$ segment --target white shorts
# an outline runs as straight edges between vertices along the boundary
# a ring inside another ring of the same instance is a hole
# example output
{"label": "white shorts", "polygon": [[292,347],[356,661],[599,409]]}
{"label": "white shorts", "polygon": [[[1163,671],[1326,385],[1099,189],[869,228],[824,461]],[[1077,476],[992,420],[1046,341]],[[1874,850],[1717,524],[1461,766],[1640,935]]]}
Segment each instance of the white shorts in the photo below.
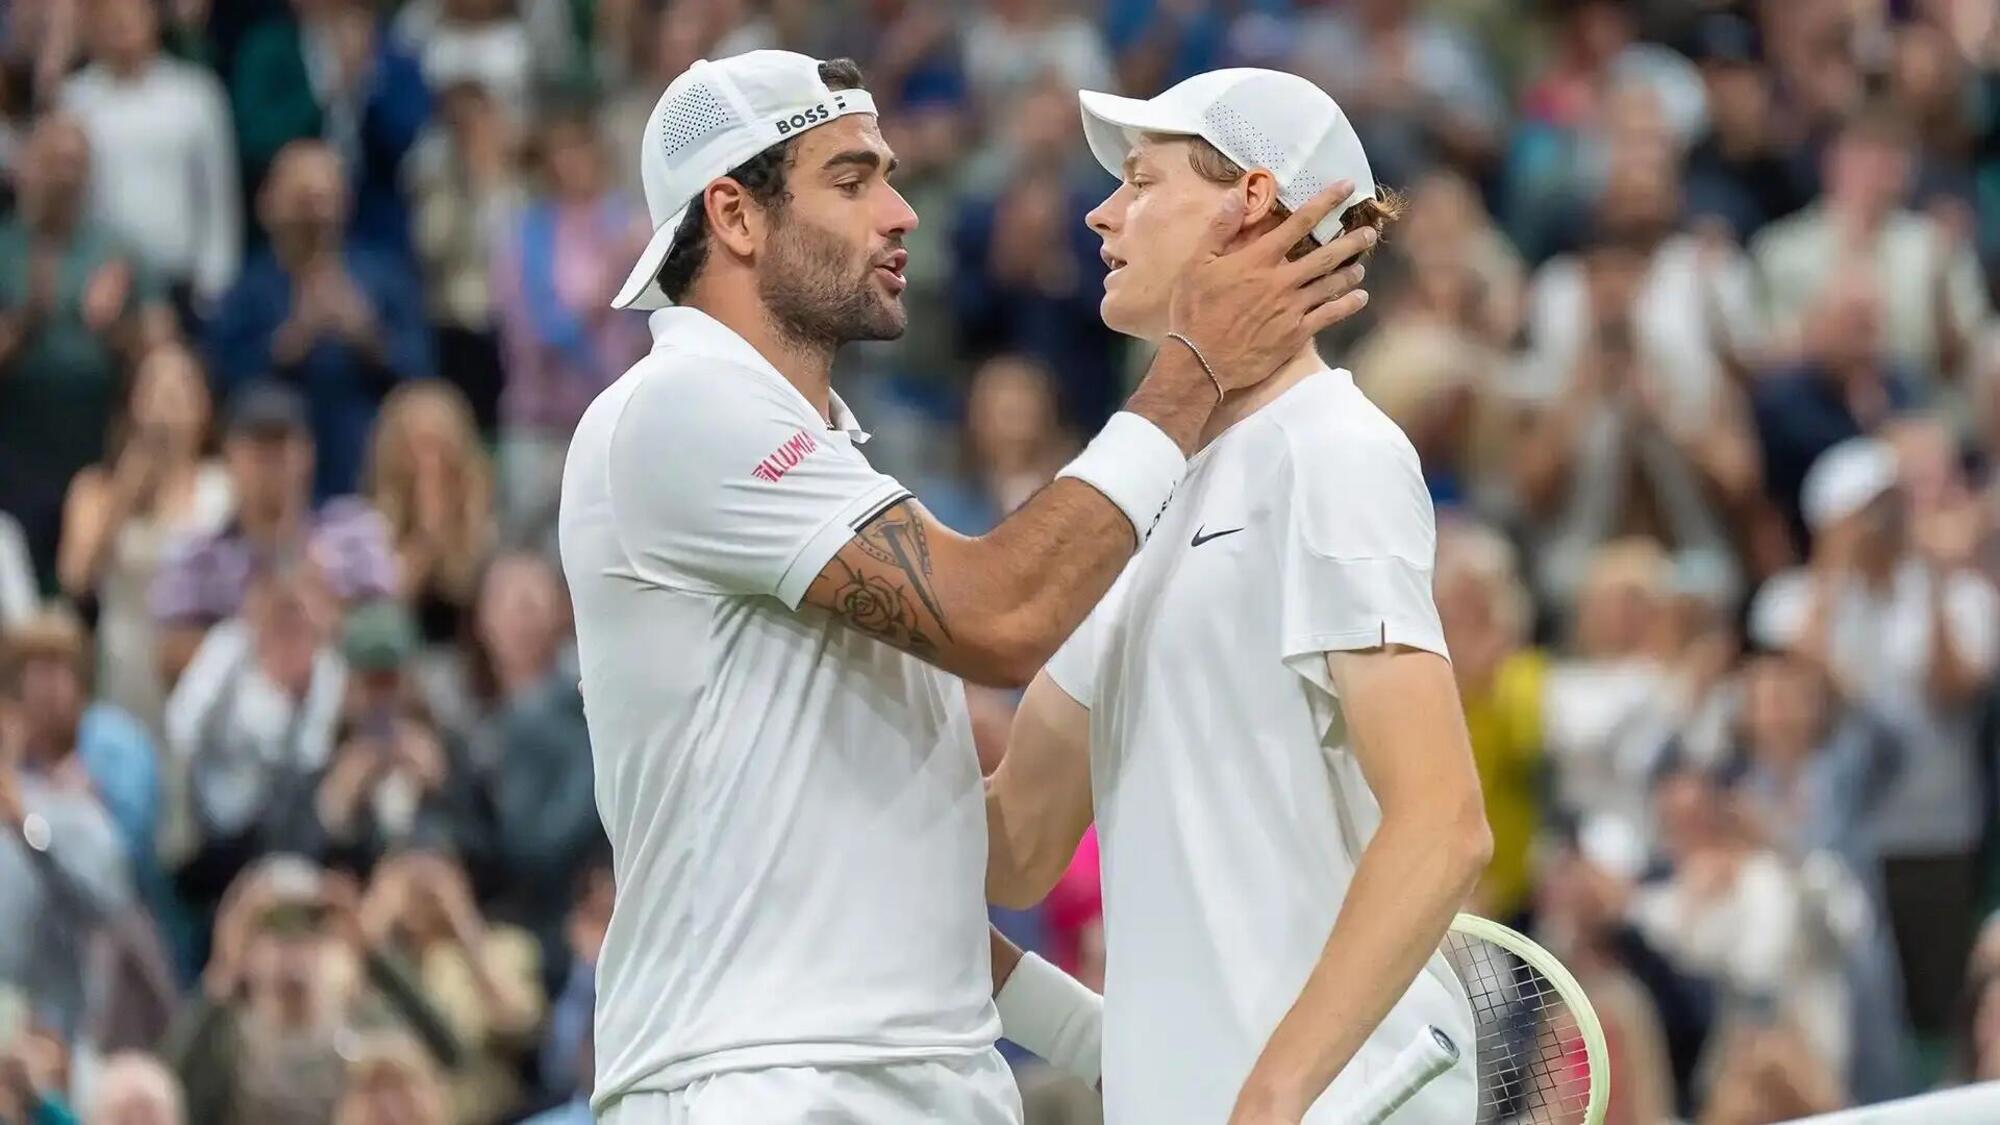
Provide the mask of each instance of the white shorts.
{"label": "white shorts", "polygon": [[1010,1068],[996,1049],[970,1056],[851,1067],[786,1067],[728,1072],[705,1077],[673,1092],[637,1092],[619,1099],[600,1114],[600,1125],[937,1125],[1022,1125],[1020,1096]]}

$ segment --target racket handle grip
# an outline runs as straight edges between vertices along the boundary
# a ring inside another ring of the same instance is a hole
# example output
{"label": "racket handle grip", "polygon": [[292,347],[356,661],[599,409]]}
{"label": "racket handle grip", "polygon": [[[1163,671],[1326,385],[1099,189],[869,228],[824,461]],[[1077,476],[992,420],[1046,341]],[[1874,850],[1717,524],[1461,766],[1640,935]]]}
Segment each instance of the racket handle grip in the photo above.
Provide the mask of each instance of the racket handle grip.
{"label": "racket handle grip", "polygon": [[1370,1084],[1357,1101],[1354,1112],[1345,1120],[1351,1125],[1379,1125],[1430,1082],[1450,1069],[1460,1058],[1459,1048],[1446,1033],[1431,1025],[1416,1036],[1391,1062],[1387,1070]]}

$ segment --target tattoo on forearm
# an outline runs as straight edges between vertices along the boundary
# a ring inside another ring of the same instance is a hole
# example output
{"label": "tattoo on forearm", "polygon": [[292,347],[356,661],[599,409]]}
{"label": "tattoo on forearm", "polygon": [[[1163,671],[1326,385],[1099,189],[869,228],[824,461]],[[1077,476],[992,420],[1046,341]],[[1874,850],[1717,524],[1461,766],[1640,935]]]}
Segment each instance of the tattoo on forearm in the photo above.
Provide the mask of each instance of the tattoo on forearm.
{"label": "tattoo on forearm", "polygon": [[927,612],[937,634],[947,641],[951,635],[930,582],[932,567],[927,541],[920,520],[905,512],[892,510],[883,514],[860,530],[854,541],[867,555],[896,568],[905,580],[898,582],[893,576],[868,576],[836,558],[841,574],[833,594],[833,605],[851,627],[918,656],[935,656],[938,642],[930,635],[922,614]]}

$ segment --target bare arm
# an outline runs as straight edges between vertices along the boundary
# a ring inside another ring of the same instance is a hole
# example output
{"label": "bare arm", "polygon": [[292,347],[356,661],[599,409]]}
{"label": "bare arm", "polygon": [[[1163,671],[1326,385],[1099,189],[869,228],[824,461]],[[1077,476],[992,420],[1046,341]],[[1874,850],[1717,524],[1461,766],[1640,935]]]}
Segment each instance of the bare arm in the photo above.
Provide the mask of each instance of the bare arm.
{"label": "bare arm", "polygon": [[1241,1092],[1232,1123],[1297,1122],[1348,1062],[1439,946],[1455,913],[1486,867],[1493,848],[1452,670],[1442,656],[1395,646],[1358,652],[1328,653],[1328,668],[1343,705],[1353,751],[1382,809],[1382,824],[1364,851],[1328,941],[1300,996],[1272,1034]]}
{"label": "bare arm", "polygon": [[113,541],[113,532],[123,521],[127,509],[122,493],[114,484],[112,477],[101,469],[93,467],[80,472],[70,485],[65,501],[62,534],[58,545],[57,576],[62,589],[72,597],[79,597],[93,589]]}
{"label": "bare arm", "polygon": [[1013,909],[1028,909],[1042,900],[1067,868],[1093,816],[1089,766],[1089,711],[1043,673],[1031,682],[1014,718],[1004,758],[986,783],[988,854],[986,891],[989,901]]}
{"label": "bare arm", "polygon": [[997,996],[1023,957],[1023,951],[996,929],[989,925],[989,953],[993,993]]}

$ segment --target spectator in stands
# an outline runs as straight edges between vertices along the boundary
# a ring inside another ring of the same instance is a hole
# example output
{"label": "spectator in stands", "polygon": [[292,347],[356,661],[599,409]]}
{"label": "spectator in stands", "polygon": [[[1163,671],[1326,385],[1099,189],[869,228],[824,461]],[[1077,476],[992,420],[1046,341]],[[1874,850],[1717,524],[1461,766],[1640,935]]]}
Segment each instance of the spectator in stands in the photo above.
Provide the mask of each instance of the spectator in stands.
{"label": "spectator in stands", "polygon": [[1722,1026],[1784,1022],[1798,1028],[1816,1057],[1837,1074],[1846,1069],[1853,1049],[1852,998],[1843,952],[1830,934],[1829,917],[1837,895],[1764,844],[1753,813],[1704,774],[1689,770],[1668,775],[1658,786],[1656,806],[1666,873],[1636,891],[1630,910],[1634,923],[1679,969],[1713,979],[1718,985]]}
{"label": "spectator in stands", "polygon": [[384,33],[373,6],[360,0],[291,0],[291,12],[261,22],[247,32],[234,57],[229,85],[241,154],[254,188],[277,170],[285,149],[306,138],[324,142],[334,156],[333,171],[346,170],[353,201],[352,228],[354,240],[404,265],[411,259],[407,207],[401,195],[400,166],[431,110],[419,63]]}
{"label": "spectator in stands", "polygon": [[1065,418],[1080,429],[1095,427],[1115,409],[1124,392],[1121,363],[1126,342],[1103,324],[1098,308],[1106,269],[1096,235],[1074,219],[1101,200],[1106,190],[1098,171],[1078,172],[1068,157],[1079,125],[1072,97],[1058,86],[1046,85],[1022,94],[1012,105],[1010,150],[993,154],[995,190],[961,202],[952,236],[954,305],[962,350],[978,356],[1017,352],[1041,361],[1057,375]]}
{"label": "spectator in stands", "polygon": [[347,236],[347,198],[334,148],[319,141],[300,141],[286,147],[278,156],[258,198],[258,218],[270,237],[270,247],[253,255],[210,326],[209,343],[217,384],[227,393],[255,380],[272,376],[298,387],[307,399],[317,448],[315,495],[322,499],[353,490],[358,477],[367,435],[383,395],[399,381],[427,374],[432,364],[422,299],[404,264]]}
{"label": "spectator in stands", "polygon": [[1834,280],[1818,297],[1808,324],[1806,352],[1800,364],[1760,377],[1753,390],[1753,406],[1762,450],[1763,472],[1771,498],[1789,523],[1795,546],[1802,553],[1809,544],[1810,528],[1801,511],[1801,490],[1808,471],[1826,451],[1847,440],[1877,431],[1895,412],[1913,407],[1921,391],[1914,375],[1887,357],[1881,345],[1883,302],[1879,280],[1867,276],[1851,275]]}
{"label": "spectator in stands", "polygon": [[571,966],[565,983],[552,1004],[538,1070],[543,1088],[557,1096],[573,1093],[588,1096],[593,1075],[587,1065],[593,1021],[596,963],[601,951],[614,902],[614,886],[609,866],[598,866],[585,875],[565,923],[565,939]]}
{"label": "spectator in stands", "polygon": [[342,641],[342,655],[349,674],[331,758],[307,780],[293,821],[301,825],[300,849],[335,867],[366,875],[381,857],[409,846],[448,849],[469,865],[485,865],[489,856],[491,815],[460,740],[438,727],[421,700],[410,669],[418,650],[418,635],[410,616],[395,602],[378,602],[349,612]]}
{"label": "spectator in stands", "polygon": [[558,575],[543,555],[513,551],[494,560],[482,578],[467,660],[480,717],[473,735],[473,756],[494,809],[495,868],[506,875],[491,897],[492,916],[527,929],[539,938],[549,991],[559,990],[570,960],[563,938],[569,904],[585,872],[608,848],[596,809],[588,731],[575,671],[564,657],[569,640],[568,606]]}
{"label": "spectator in stands", "polygon": [[148,0],[90,0],[91,64],[66,81],[60,102],[91,138],[93,162],[91,213],[98,223],[129,247],[168,288],[183,314],[207,310],[232,284],[241,261],[242,223],[239,172],[228,104],[220,84],[211,71],[162,55],[158,12]]}
{"label": "spectator in stands", "polygon": [[467,83],[489,92],[509,124],[517,127],[529,120],[532,53],[528,31],[511,0],[414,0],[395,14],[395,35],[404,49],[418,58],[426,85],[435,92]]}
{"label": "spectator in stands", "polygon": [[448,383],[427,380],[402,385],[387,398],[375,428],[363,484],[367,500],[389,525],[398,564],[397,596],[416,617],[422,641],[429,646],[447,646],[463,635],[479,571],[497,535],[490,466],[464,397]]}
{"label": "spectator in stands", "polygon": [[1493,858],[1475,896],[1479,913],[1502,919],[1516,918],[1529,908],[1532,849],[1541,828],[1540,796],[1544,783],[1542,708],[1548,661],[1545,654],[1529,645],[1534,607],[1520,576],[1513,548],[1497,531],[1477,523],[1453,519],[1439,528],[1433,583],[1439,614],[1449,645],[1494,841]]}
{"label": "spectator in stands", "polygon": [[1455,172],[1439,169],[1416,179],[1410,187],[1407,220],[1398,224],[1394,238],[1381,245],[1370,275],[1403,271],[1402,283],[1417,294],[1415,302],[1429,317],[1457,327],[1491,349],[1513,348],[1521,331],[1524,308],[1525,270],[1519,253],[1494,224],[1472,182]]}
{"label": "spectator in stands", "polygon": [[93,1081],[83,1125],[185,1125],[187,1120],[181,1087],[173,1073],[154,1057],[140,1052],[129,1052],[115,1055],[105,1061]]}
{"label": "spectator in stands", "polygon": [[921,489],[926,505],[951,527],[967,535],[983,534],[1052,479],[1076,449],[1062,422],[1054,379],[1042,364],[1022,356],[1002,355],[986,361],[974,373],[966,397],[963,451],[967,462],[958,478],[941,480]]}
{"label": "spectator in stands", "polygon": [[1810,347],[1814,336],[1803,334],[1804,321],[1830,287],[1856,284],[1855,277],[1879,280],[1879,339],[1869,341],[1927,389],[1964,375],[1977,329],[1992,313],[1969,231],[1908,209],[1913,141],[1908,123],[1880,108],[1852,116],[1828,147],[1824,161],[1824,194],[1808,209],[1766,228],[1752,244],[1774,330],[1796,350]]}
{"label": "spectator in stands", "polygon": [[96,603],[96,693],[157,731],[161,728],[166,691],[158,658],[160,642],[150,602],[152,584],[168,550],[178,541],[210,537],[223,529],[236,505],[230,475],[206,450],[212,411],[207,380],[196,358],[179,344],[154,347],[136,367],[124,407],[109,439],[106,460],[81,470],[70,482],[56,572],[64,593],[80,603]]}
{"label": "spectator in stands", "polygon": [[171,766],[188,780],[193,853],[185,857],[175,878],[183,896],[205,915],[237,875],[258,856],[274,850],[309,851],[313,821],[306,815],[320,770],[332,757],[349,672],[336,644],[340,613],[322,572],[311,561],[292,554],[262,561],[251,574],[242,612],[210,629],[167,703],[166,720]]}
{"label": "spectator in stands", "polygon": [[1316,6],[1299,14],[1290,64],[1334,95],[1354,123],[1378,183],[1408,184],[1425,168],[1440,163],[1478,175],[1487,170],[1497,156],[1502,136],[1504,106],[1487,72],[1486,62],[1459,30],[1441,16],[1423,14],[1402,0],[1362,0],[1340,6]]}
{"label": "spectator in stands", "polygon": [[1490,477],[1496,454],[1494,397],[1481,386],[1481,376],[1500,361],[1473,333],[1442,316],[1435,302],[1467,303],[1471,295],[1447,290],[1471,280],[1468,271],[1457,270],[1416,277],[1403,286],[1387,285],[1390,295],[1382,301],[1376,327],[1347,354],[1358,387],[1404,431],[1419,455],[1432,499],[1438,508],[1481,502],[1472,492]]}
{"label": "spectator in stands", "polygon": [[[1533,318],[1550,326],[1543,349],[1526,360],[1517,392],[1525,401],[1512,436],[1512,484],[1537,562],[1534,577],[1539,592],[1560,607],[1569,604],[1583,569],[1597,545],[1622,535],[1648,535],[1676,550],[1700,551],[1734,569],[1735,516],[1751,507],[1758,484],[1754,437],[1747,416],[1713,376],[1692,375],[1683,356],[1646,346],[1653,335],[1643,320],[1641,298],[1655,249],[1651,233],[1616,220],[1604,224],[1572,276],[1567,298],[1548,290],[1565,284],[1560,273],[1546,280],[1550,312]],[[1552,327],[1571,316],[1581,319],[1581,331]]]}
{"label": "spectator in stands", "polygon": [[1906,1036],[1902,1035],[1902,989],[1886,915],[1877,819],[1885,796],[1892,790],[1906,753],[1892,733],[1860,707],[1842,706],[1817,668],[1786,654],[1770,654],[1754,659],[1742,672],[1739,754],[1732,795],[1741,798],[1772,846],[1837,901],[1828,915],[1845,958],[1852,999],[1853,1058],[1848,1070],[1848,1086],[1868,1101],[1905,1093]]}
{"label": "spectator in stands", "polygon": [[96,797],[72,775],[48,777],[27,759],[28,743],[41,724],[24,716],[18,677],[10,673],[0,697],[0,985],[20,991],[34,1016],[51,1024],[59,1040],[65,1043],[78,1031],[84,1008],[83,960],[78,954],[95,927],[133,900],[124,848],[116,826]]}
{"label": "spectator in stands", "polygon": [[1541,884],[1536,905],[1536,932],[1577,977],[1605,1026],[1610,1064],[1621,1079],[1612,1090],[1606,1122],[1643,1125],[1670,1120],[1677,1104],[1692,1100],[1680,1094],[1677,1081],[1691,1073],[1708,1029],[1707,990],[1698,980],[1674,972],[1626,918],[1632,887],[1568,844],[1549,849],[1540,867]]}
{"label": "spectator in stands", "polygon": [[312,559],[335,598],[344,604],[395,594],[395,561],[387,526],[378,513],[356,498],[337,498],[315,508],[312,499],[315,452],[302,397],[282,384],[260,383],[243,388],[231,401],[223,437],[223,458],[236,504],[233,520],[212,534],[187,538],[174,544],[160,565],[149,599],[161,629],[160,658],[167,683],[176,681],[211,626],[235,615],[242,605],[254,570],[284,556]]}
{"label": "spectator in stands", "polygon": [[1755,25],[1741,16],[1717,11],[1701,17],[1694,31],[1694,58],[1701,68],[1707,94],[1708,129],[1685,157],[1689,216],[1721,220],[1738,243],[1747,243],[1767,225],[1804,207],[1811,199],[1811,173],[1786,144],[1772,76],[1762,64],[1762,44]]}
{"label": "spectator in stands", "polygon": [[351,883],[294,856],[279,855],[260,861],[232,886],[217,919],[214,950],[198,991],[180,1015],[166,1051],[186,1087],[190,1120],[217,1125],[331,1125],[345,1086],[350,1035],[404,1030],[418,1037],[429,1054],[447,1067],[458,1060],[458,1048],[441,1016],[424,1001],[419,986],[390,959],[371,946],[359,922],[358,894]]}
{"label": "spectator in stands", "polygon": [[1801,507],[1815,538],[1809,566],[1774,578],[1759,594],[1750,612],[1753,635],[1766,646],[1785,649],[1828,674],[1842,695],[1872,710],[1906,750],[1906,760],[1877,812],[1888,904],[1913,1024],[1922,1033],[1946,1031],[1969,949],[1980,824],[1978,711],[2000,655],[2000,598],[1971,565],[1978,532],[1950,511],[1910,511],[1898,493],[1899,468],[1892,448],[1875,439],[1855,439],[1828,450],[1806,476]]}
{"label": "spectator in stands", "polygon": [[332,1119],[332,1125],[461,1125],[477,1120],[453,1115],[447,1093],[436,1063],[424,1053],[421,1045],[405,1035],[388,1033],[372,1036],[357,1048],[356,1057],[347,1065],[342,1092]]}
{"label": "spectator in stands", "polygon": [[26,143],[16,181],[19,197],[17,213],[0,225],[0,448],[7,452],[0,470],[0,509],[17,517],[26,531],[33,559],[45,585],[52,578],[63,492],[73,474],[101,457],[118,392],[121,359],[172,333],[172,317],[150,276],[131,253],[85,216],[91,181],[89,144],[73,119],[51,115],[40,119]]}
{"label": "spectator in stands", "polygon": [[1739,673],[1742,690],[1736,785],[1747,796],[1780,849],[1797,859],[1819,851],[1835,855],[1879,895],[1881,872],[1877,819],[1880,807],[1903,767],[1908,750],[1862,706],[1846,707],[1816,665],[1780,651],[1754,658]]}
{"label": "spectator in stands", "polygon": [[632,260],[650,233],[643,210],[612,186],[606,154],[590,117],[577,113],[558,113],[542,122],[536,143],[540,181],[532,198],[508,223],[495,262],[495,289],[506,368],[500,449],[502,516],[511,539],[524,542],[551,532],[569,436],[590,401],[649,346],[644,319],[609,307],[623,277],[619,264]]}
{"label": "spectator in stands", "polygon": [[961,40],[965,52],[964,67],[976,102],[989,115],[1013,104],[1034,85],[1047,82],[1067,92],[1082,89],[1107,90],[1112,78],[1110,61],[1100,34],[1088,19],[1063,0],[992,0],[975,15]]}
{"label": "spectator in stands", "polygon": [[5,634],[5,691],[16,706],[22,740],[20,766],[30,774],[96,797],[115,827],[124,850],[126,871],[140,892],[156,903],[164,897],[164,886],[155,859],[155,839],[162,812],[161,776],[152,740],[132,716],[111,703],[93,700],[90,681],[91,647],[85,630],[71,615],[51,609]]}
{"label": "spectator in stands", "polygon": [[421,987],[424,999],[442,1018],[463,1053],[448,1082],[453,1110],[449,1120],[466,1125],[492,1125],[517,1105],[523,1092],[517,1076],[546,1008],[535,937],[516,927],[489,924],[475,903],[464,870],[448,856],[434,852],[406,852],[387,858],[377,866],[361,905],[361,922],[374,950],[399,964]]}
{"label": "spectator in stands", "polygon": [[408,167],[412,196],[414,241],[423,276],[431,331],[436,344],[438,372],[467,395],[482,434],[492,435],[497,429],[502,370],[492,282],[492,252],[507,219],[519,207],[521,187],[517,170],[519,130],[484,86],[466,80],[441,89],[438,114],[412,153]]}
{"label": "spectator in stands", "polygon": [[1556,806],[1580,818],[1582,833],[1603,863],[1618,858],[1619,874],[1636,875],[1649,847],[1648,783],[1684,715],[1675,694],[1671,654],[1659,651],[1668,611],[1674,568],[1657,543],[1640,537],[1611,541],[1593,552],[1578,594],[1565,657],[1548,671],[1542,707],[1544,749],[1552,768]]}
{"label": "spectator in stands", "polygon": [[1915,200],[1921,207],[1960,210],[1972,207],[1978,198],[1976,151],[1981,142],[1978,104],[1969,61],[1953,41],[1950,28],[1927,21],[1905,21],[1894,28],[1886,83],[1889,102],[1910,126],[1915,159],[1913,182]]}

